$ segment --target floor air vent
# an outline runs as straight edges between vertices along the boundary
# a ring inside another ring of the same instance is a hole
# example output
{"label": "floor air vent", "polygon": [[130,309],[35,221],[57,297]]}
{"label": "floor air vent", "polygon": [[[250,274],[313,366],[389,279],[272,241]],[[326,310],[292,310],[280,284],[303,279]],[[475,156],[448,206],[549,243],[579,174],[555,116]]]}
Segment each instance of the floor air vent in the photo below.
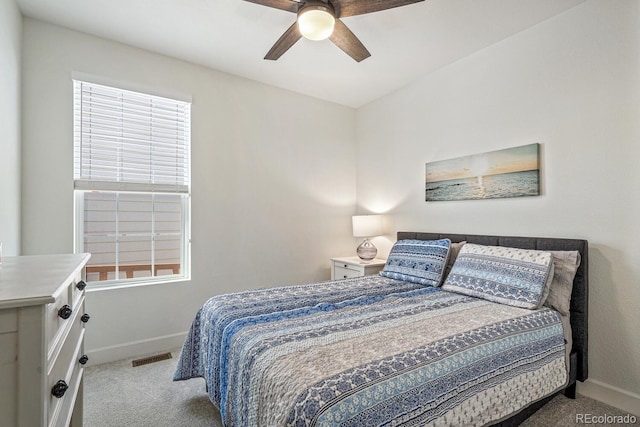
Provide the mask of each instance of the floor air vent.
{"label": "floor air vent", "polygon": [[164,360],[170,359],[172,358],[171,353],[167,352],[168,353],[163,353],[161,354],[143,358],[134,360],[132,362],[132,366],[135,367],[152,363]]}

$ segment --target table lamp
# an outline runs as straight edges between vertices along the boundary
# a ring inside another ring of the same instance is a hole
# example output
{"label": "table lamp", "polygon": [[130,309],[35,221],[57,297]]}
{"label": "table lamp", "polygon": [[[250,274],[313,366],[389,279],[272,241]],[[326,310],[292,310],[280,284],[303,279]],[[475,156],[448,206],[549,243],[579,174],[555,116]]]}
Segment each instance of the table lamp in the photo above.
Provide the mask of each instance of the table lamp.
{"label": "table lamp", "polygon": [[373,260],[377,253],[377,249],[373,243],[367,238],[382,235],[383,228],[382,225],[382,215],[358,215],[352,217],[353,235],[355,237],[365,237],[364,241],[357,247],[357,253],[360,259],[367,262]]}

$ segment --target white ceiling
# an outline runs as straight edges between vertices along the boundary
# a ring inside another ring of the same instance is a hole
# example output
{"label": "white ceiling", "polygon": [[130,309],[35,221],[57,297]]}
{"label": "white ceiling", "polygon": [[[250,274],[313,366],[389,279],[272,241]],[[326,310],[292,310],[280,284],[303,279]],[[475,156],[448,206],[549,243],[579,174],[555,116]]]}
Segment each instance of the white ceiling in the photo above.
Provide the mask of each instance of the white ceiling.
{"label": "white ceiling", "polygon": [[279,37],[295,20],[294,14],[241,0],[16,0],[24,15],[174,57],[304,94],[353,107],[358,107],[408,84],[416,78],[462,58],[561,13],[586,0],[430,0],[403,7],[360,16],[344,18],[343,22],[354,32],[373,55],[358,64],[329,41],[314,42],[302,39],[277,61],[267,61],[262,58]]}

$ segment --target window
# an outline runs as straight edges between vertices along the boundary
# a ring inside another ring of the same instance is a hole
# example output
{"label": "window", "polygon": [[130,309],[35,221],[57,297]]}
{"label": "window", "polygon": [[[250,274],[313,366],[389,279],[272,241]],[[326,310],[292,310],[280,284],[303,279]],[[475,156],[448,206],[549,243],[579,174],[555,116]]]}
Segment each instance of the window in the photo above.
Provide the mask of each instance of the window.
{"label": "window", "polygon": [[75,204],[75,243],[77,252],[90,252],[92,256],[87,266],[87,281],[105,285],[177,280],[189,277],[190,138],[190,103],[74,80],[74,182]]}

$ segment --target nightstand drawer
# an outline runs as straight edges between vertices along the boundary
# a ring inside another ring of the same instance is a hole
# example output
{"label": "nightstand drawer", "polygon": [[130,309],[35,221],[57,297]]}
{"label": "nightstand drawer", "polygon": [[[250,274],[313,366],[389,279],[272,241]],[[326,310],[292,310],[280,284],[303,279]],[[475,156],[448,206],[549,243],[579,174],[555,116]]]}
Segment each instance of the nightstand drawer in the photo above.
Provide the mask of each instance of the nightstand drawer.
{"label": "nightstand drawer", "polygon": [[344,257],[340,258],[331,258],[331,279],[336,280],[375,274],[382,270],[385,264],[386,260],[382,259],[376,259],[366,262],[357,257]]}
{"label": "nightstand drawer", "polygon": [[357,277],[362,276],[363,274],[362,270],[358,269],[348,268],[342,266],[344,265],[334,265],[334,271],[335,279],[339,279]]}

